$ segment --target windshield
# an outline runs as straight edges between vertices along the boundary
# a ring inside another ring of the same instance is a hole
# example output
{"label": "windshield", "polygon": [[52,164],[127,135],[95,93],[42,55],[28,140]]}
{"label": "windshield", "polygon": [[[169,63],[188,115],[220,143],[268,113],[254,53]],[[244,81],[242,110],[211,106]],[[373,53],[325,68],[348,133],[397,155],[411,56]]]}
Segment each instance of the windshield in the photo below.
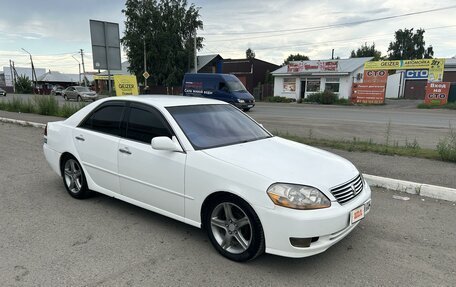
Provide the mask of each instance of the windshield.
{"label": "windshield", "polygon": [[231,92],[246,92],[246,89],[243,84],[239,81],[226,81],[228,87]]}
{"label": "windshield", "polygon": [[168,107],[167,109],[177,122],[193,146],[197,150],[223,146],[253,141],[271,137],[272,136],[252,120],[236,108],[230,105],[196,105],[192,106],[186,106]]}
{"label": "windshield", "polygon": [[90,89],[86,87],[75,87],[76,90],[80,92],[90,92]]}

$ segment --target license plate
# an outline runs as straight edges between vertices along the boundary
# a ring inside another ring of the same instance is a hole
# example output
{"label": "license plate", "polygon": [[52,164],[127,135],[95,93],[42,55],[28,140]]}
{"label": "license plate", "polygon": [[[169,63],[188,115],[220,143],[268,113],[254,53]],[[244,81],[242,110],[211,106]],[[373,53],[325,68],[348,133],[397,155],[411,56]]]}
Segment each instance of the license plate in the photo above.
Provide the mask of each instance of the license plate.
{"label": "license plate", "polygon": [[253,105],[249,105],[246,107],[250,108],[254,106]]}
{"label": "license plate", "polygon": [[364,218],[365,214],[365,212],[364,205],[361,206],[355,209],[350,212],[350,223],[352,224],[357,222]]}

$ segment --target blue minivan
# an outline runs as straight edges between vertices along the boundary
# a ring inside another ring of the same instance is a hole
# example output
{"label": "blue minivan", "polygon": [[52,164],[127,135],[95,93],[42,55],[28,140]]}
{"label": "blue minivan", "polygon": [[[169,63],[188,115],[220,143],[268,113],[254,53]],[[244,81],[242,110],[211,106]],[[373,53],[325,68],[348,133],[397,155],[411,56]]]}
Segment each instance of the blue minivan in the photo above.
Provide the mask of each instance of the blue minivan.
{"label": "blue minivan", "polygon": [[184,96],[188,96],[205,97],[219,100],[227,102],[246,112],[255,106],[255,99],[246,89],[240,80],[236,76],[229,74],[194,73],[188,73],[184,75],[182,91]]}

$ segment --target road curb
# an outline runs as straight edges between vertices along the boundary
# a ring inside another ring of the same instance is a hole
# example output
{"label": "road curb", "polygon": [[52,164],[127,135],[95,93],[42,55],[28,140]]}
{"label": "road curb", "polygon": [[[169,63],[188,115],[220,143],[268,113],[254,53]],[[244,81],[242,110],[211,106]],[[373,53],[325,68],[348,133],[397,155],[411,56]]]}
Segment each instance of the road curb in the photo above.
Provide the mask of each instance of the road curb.
{"label": "road curb", "polygon": [[454,202],[456,202],[456,189],[432,185],[401,180],[389,178],[366,174],[362,174],[370,186],[379,187],[385,188],[389,190],[409,193],[432,198]]}
{"label": "road curb", "polygon": [[12,119],[0,117],[0,122],[8,123],[17,124],[24,126],[30,126],[38,128],[45,128],[46,124],[39,123],[27,121]]}
{"label": "road curb", "polygon": [[[437,199],[449,201],[456,202],[456,189],[420,183],[389,178],[366,174],[362,174],[370,186],[383,188],[394,191],[404,192]],[[18,124],[24,126],[30,126],[40,128],[45,128],[46,124],[0,117],[0,122],[10,123],[14,124]]]}

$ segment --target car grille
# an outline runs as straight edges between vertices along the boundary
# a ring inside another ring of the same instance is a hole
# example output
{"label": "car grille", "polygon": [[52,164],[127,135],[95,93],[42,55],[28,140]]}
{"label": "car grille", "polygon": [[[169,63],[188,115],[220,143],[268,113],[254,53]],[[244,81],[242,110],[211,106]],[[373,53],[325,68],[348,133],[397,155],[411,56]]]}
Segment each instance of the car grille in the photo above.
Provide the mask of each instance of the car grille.
{"label": "car grille", "polygon": [[337,186],[331,189],[331,192],[338,202],[341,204],[347,203],[361,193],[362,190],[364,185],[362,177],[360,173],[358,176],[347,182],[343,184]]}

